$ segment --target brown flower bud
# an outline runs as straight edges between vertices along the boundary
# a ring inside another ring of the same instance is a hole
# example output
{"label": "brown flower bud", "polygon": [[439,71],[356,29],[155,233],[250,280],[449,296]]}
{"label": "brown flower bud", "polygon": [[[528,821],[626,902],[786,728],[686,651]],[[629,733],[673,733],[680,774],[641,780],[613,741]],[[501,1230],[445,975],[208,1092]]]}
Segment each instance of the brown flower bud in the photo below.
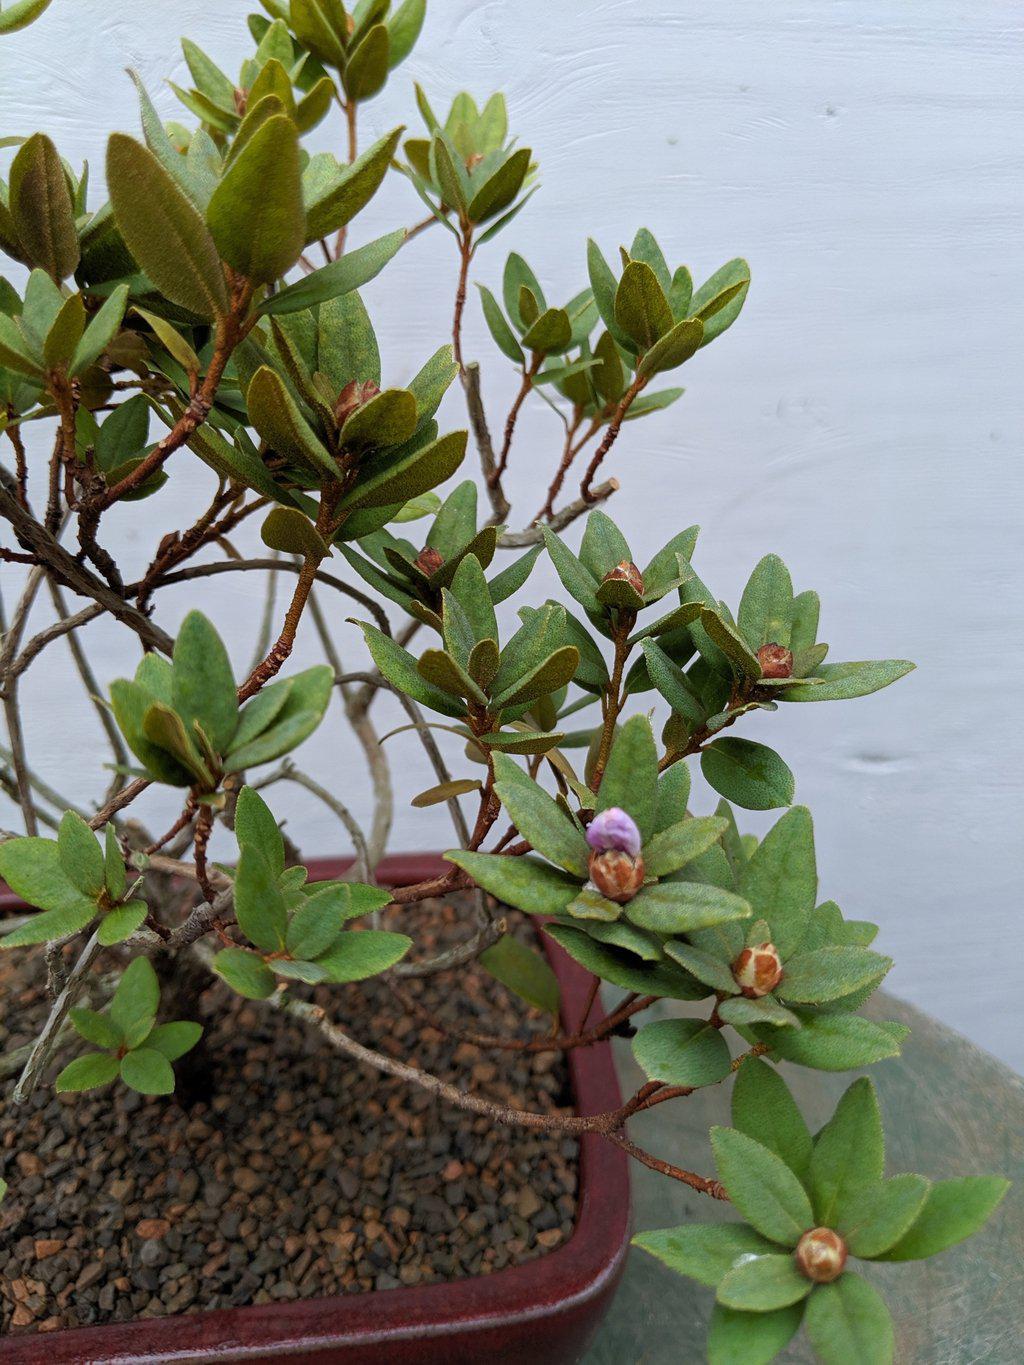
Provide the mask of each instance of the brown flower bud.
{"label": "brown flower bud", "polygon": [[334,415],[339,427],[343,425],[349,416],[380,393],[379,387],[373,380],[359,381],[354,380],[346,384],[337,397],[334,409]]}
{"label": "brown flower bud", "polygon": [[644,880],[644,866],[642,856],[633,857],[626,852],[615,848],[590,854],[589,871],[591,880],[599,892],[608,899],[623,904],[631,900],[642,887]]}
{"label": "brown flower bud", "polygon": [[632,561],[628,559],[624,559],[621,564],[616,564],[615,569],[610,569],[601,580],[602,583],[628,583],[633,590],[643,596],[644,586],[644,576]]}
{"label": "brown flower bud", "polygon": [[428,577],[435,573],[444,564],[444,558],[436,549],[428,545],[420,551],[414,562],[415,567]]}
{"label": "brown flower bud", "polygon": [[769,941],[760,944],[744,948],[732,965],[733,976],[743,995],[749,998],[759,998],[771,992],[782,978],[782,964],[774,944]]}
{"label": "brown flower bud", "polygon": [[830,1228],[820,1227],[806,1232],[799,1241],[795,1251],[797,1266],[806,1277],[817,1283],[829,1283],[837,1279],[844,1269],[847,1257],[847,1246],[842,1237]]}
{"label": "brown flower bud", "polygon": [[478,152],[472,152],[466,159],[466,164],[467,170],[471,172],[483,161],[484,157],[482,153]]}
{"label": "brown flower bud", "polygon": [[793,654],[788,648],[776,643],[770,642],[761,646],[756,653],[763,677],[773,679],[791,677],[793,669]]}
{"label": "brown flower bud", "polygon": [[247,108],[248,92],[240,88],[235,88],[233,92],[233,101],[236,114],[240,117],[244,117]]}

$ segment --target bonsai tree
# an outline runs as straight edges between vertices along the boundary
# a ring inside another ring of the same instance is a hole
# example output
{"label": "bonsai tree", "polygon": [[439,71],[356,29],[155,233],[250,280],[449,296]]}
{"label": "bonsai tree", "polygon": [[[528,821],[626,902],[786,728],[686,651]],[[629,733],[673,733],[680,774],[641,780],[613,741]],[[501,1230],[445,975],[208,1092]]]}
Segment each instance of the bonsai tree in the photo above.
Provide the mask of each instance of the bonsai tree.
{"label": "bonsai tree", "polygon": [[[822,1131],[812,1134],[789,1093],[779,1064],[829,1071],[867,1068],[899,1053],[906,1029],[860,1013],[892,964],[871,946],[877,927],[820,898],[812,822],[783,756],[740,733],[747,713],[852,701],[894,683],[913,667],[901,660],[834,662],[818,636],[819,600],[770,552],[753,567],[739,603],[722,602],[698,575],[697,527],[684,527],[641,566],[611,515],[615,448],[626,425],[676,405],[679,376],[739,318],[751,280],[744,260],[728,260],[698,285],[644,227],[612,257],[593,241],[578,249],[578,292],[551,302],[521,254],[494,254],[538,186],[534,153],[510,136],[504,97],[460,94],[442,114],[415,88],[420,127],[360,145],[360,109],[386,85],[418,39],[425,2],[265,0],[240,71],[228,75],[188,39],[182,123],[163,124],[137,76],[142,134],[112,133],[106,157],[106,203],[44,131],[16,140],[0,205],[0,247],[25,269],[0,285],[3,560],[28,566],[21,598],[9,608],[0,661],[8,740],[2,783],[21,808],[25,831],[0,843],[0,875],[35,911],[14,921],[0,943],[8,953],[44,943],[52,1009],[13,1090],[19,1103],[50,1078],[54,1046],[76,1036],[78,1051],[53,1081],[62,1093],[122,1086],[166,1096],[202,1029],[179,1011],[197,970],[320,1031],[328,1044],[392,1074],[396,1063],[343,1012],[311,1003],[306,988],[476,960],[529,1002],[557,1009],[557,984],[543,954],[504,932],[503,906],[540,917],[540,928],[618,1001],[605,1018],[577,1020],[545,1045],[572,1050],[625,1032],[648,1082],[613,1113],[527,1118],[564,1133],[596,1132],[648,1166],[734,1208],[734,1219],[640,1234],[638,1246],[715,1291],[708,1352],[713,1362],[768,1362],[803,1324],[824,1362],[890,1361],[894,1334],[884,1301],[856,1265],[930,1257],[977,1231],[999,1203],[1007,1183],[987,1174],[940,1182],[886,1170],[881,1118],[871,1078],[855,1079]],[[61,798],[31,767],[19,718],[25,678],[65,638],[112,749],[104,790],[87,810]],[[443,875],[391,890],[376,883],[394,808],[391,769],[372,714],[380,693],[395,693],[410,719],[400,743],[423,744],[438,780],[412,804],[448,803],[456,830]],[[454,303],[417,373],[399,373],[383,354],[359,290],[427,230],[451,236]],[[269,577],[290,576],[290,597],[247,672],[234,667],[212,621],[193,610],[174,636],[160,622],[160,594],[167,585],[244,571]],[[699,1174],[639,1148],[626,1133],[631,1115],[732,1079],[730,1123],[711,1130],[717,1173]],[[301,781],[344,819],[356,854],[351,878],[315,883],[273,813],[273,784]],[[292,761],[333,704],[341,708],[364,752],[377,810],[365,832],[347,811],[353,773],[325,792]],[[167,527],[140,578],[126,582],[111,510],[161,495],[171,479],[195,494],[195,521]],[[379,910],[465,889],[479,892],[459,949],[425,961],[408,935],[378,927]],[[541,398],[553,412],[549,485],[530,518],[514,519],[505,487],[521,408]],[[478,306],[516,388],[506,416],[495,423],[462,337],[465,308]],[[134,676],[99,687],[80,631],[98,616],[112,616],[143,651]],[[358,217],[388,176],[403,177],[423,220],[354,246]],[[463,391],[483,491],[463,470],[469,436],[437,413],[450,386]],[[144,829],[145,794],[155,786],[176,790],[181,812],[167,831]],[[539,555],[548,554],[564,590],[560,601],[529,598],[530,573]],[[337,626],[358,619],[368,655],[348,672],[338,656]],[[408,1065],[399,1075],[479,1114],[472,1095]],[[248,559],[226,549],[226,536],[256,517],[267,553]],[[327,118],[339,125],[344,154],[306,151],[302,138]],[[689,811],[691,759],[721,799],[711,814]],[[288,664],[298,632],[319,639],[325,662],[297,671]],[[782,812],[762,841],[739,829],[736,810]],[[465,758],[453,774],[434,741],[435,728],[458,735]],[[56,622],[30,634],[29,611],[42,590],[53,598]],[[207,859],[217,825],[238,845],[224,866]],[[51,433],[49,459],[28,457],[25,436]],[[521,1110],[487,1106],[492,1122],[522,1123]],[[12,26],[46,6],[10,6]],[[689,1001],[686,1018],[656,1007]]]}

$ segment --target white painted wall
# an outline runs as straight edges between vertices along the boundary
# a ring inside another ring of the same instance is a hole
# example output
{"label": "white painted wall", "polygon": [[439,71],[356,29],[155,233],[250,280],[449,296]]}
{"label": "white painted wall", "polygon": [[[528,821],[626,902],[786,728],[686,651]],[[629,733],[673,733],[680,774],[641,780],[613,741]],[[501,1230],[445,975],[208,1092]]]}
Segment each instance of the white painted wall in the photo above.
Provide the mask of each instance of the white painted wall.
{"label": "white painted wall", "polygon": [[[512,230],[478,258],[477,277],[494,284],[510,247],[523,251],[557,299],[584,283],[584,238],[591,232],[609,252],[647,223],[675,261],[688,261],[700,278],[738,252],[751,259],[754,282],[741,323],[687,368],[688,396],[674,409],[629,430],[610,465],[626,485],[614,508],[641,558],[694,519],[704,526],[697,566],[716,591],[735,603],[751,565],[769,548],[785,556],[799,587],[818,587],[835,658],[911,656],[920,670],[886,694],[845,705],[794,707],[745,728],[783,751],[817,820],[822,886],[850,915],[882,922],[881,947],[897,957],[891,985],[1020,1068],[1024,1063],[1019,958],[1023,744],[1014,696],[1024,659],[1021,629],[1021,403],[1022,13],[998,0],[906,6],[882,3],[649,3],[434,0],[422,44],[365,118],[367,139],[416,116],[409,95],[415,77],[442,106],[464,84],[478,94],[505,88],[518,134],[539,156],[544,188]],[[165,117],[181,117],[164,80],[184,77],[176,39],[187,32],[233,73],[248,48],[245,0],[110,5],[108,0],[60,0],[32,29],[2,42],[1,133],[49,128],[73,162],[87,156],[98,174],[108,129],[137,129],[136,103],[123,67],[138,66]],[[387,378],[402,381],[445,337],[453,285],[451,241],[440,230],[418,239],[367,294],[381,331]],[[60,645],[28,677],[28,738],[34,762],[56,784],[83,801],[96,790],[84,773],[105,754]],[[185,455],[163,495],[116,517],[118,549],[129,567],[143,565],[165,527],[188,525],[207,480]],[[158,616],[171,629],[189,605],[202,605],[224,630],[240,671],[248,662],[260,609],[259,586],[248,576],[165,594]],[[539,401],[525,410],[511,485],[526,515],[538,504],[556,453],[557,426]],[[360,757],[336,714],[301,757],[364,817],[368,805]],[[307,852],[337,849],[340,831],[317,804],[282,789],[280,806]],[[499,424],[513,382],[470,303],[469,353],[483,358],[493,422]],[[399,181],[358,221],[357,241],[421,216],[411,189]],[[418,814],[399,802],[394,847],[444,846],[449,838],[444,809]],[[134,666],[136,652],[126,631],[90,626],[103,682]],[[409,794],[432,780],[407,736],[388,745]],[[340,142],[337,122],[317,131],[318,147]],[[361,666],[360,646],[345,634],[347,663]],[[532,587],[549,592],[555,580],[545,568]],[[20,573],[5,567],[9,603]],[[307,632],[300,661],[316,658]],[[460,422],[456,394],[444,414]],[[328,603],[339,624],[348,607]]]}

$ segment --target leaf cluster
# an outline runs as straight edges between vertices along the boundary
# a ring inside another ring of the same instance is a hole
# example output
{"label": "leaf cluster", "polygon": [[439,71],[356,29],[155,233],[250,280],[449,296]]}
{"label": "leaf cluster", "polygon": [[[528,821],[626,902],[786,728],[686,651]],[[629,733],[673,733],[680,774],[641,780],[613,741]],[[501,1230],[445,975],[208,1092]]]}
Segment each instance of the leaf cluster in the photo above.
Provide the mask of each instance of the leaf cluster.
{"label": "leaf cluster", "polygon": [[350,921],[377,910],[389,902],[389,893],[377,887],[342,881],[306,884],[307,872],[303,866],[286,866],[284,841],[271,811],[256,791],[246,786],[239,794],[234,824],[240,852],[234,887],[235,912],[239,928],[253,947],[225,947],[214,957],[213,968],[236,992],[249,999],[265,999],[274,992],[279,978],[312,984],[353,982],[384,971],[405,955],[413,943],[406,935],[372,929],[356,931],[347,928]]}

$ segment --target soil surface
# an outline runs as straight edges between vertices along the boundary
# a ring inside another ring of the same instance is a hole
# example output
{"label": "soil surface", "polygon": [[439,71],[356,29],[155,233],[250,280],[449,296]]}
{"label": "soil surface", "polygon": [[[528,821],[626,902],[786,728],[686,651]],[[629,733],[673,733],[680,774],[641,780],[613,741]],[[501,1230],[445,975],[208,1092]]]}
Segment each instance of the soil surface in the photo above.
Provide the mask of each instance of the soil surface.
{"label": "soil surface", "polygon": [[[575,1216],[577,1143],[569,1138],[501,1129],[343,1058],[301,1023],[238,997],[218,982],[203,994],[200,1012],[213,1065],[212,1093],[184,1110],[174,1097],[144,1099],[119,1084],[81,1096],[55,1096],[51,1076],[86,1044],[64,1044],[47,1081],[25,1106],[8,1102],[14,1078],[0,1079],[0,1173],[11,1185],[0,1211],[0,1333],[27,1333],[216,1308],[407,1286],[492,1272],[545,1254],[571,1235]],[[560,1055],[491,1052],[448,1038],[399,1006],[386,984],[374,982],[318,989],[314,997],[359,1039],[497,1100],[545,1112],[569,1106],[567,1071]],[[551,1027],[475,965],[402,984],[442,1024],[506,1036],[531,1036]],[[30,1041],[46,1014],[42,954],[36,950],[0,955],[0,1056]],[[457,897],[400,912],[424,957],[464,937],[471,915]]]}

